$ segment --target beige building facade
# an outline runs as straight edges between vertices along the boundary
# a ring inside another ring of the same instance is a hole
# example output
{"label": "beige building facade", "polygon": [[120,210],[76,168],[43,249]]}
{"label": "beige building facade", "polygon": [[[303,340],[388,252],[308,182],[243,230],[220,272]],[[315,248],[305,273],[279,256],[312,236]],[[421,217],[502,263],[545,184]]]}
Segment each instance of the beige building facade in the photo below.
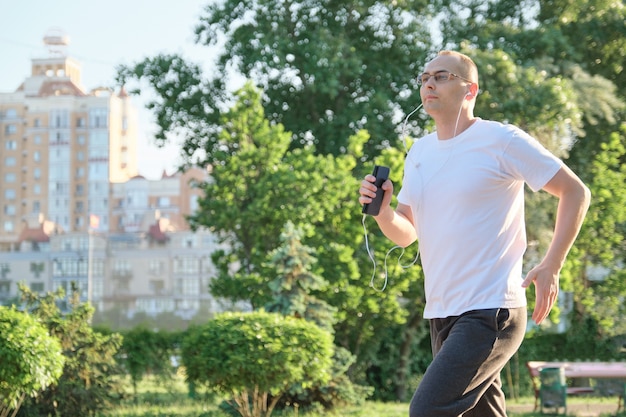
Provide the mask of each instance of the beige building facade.
{"label": "beige building facade", "polygon": [[69,294],[76,287],[84,301],[91,301],[98,312],[116,310],[129,317],[141,312],[151,316],[169,312],[187,320],[200,311],[218,311],[237,307],[218,303],[209,293],[209,283],[216,275],[210,256],[217,246],[214,236],[206,231],[191,232],[185,217],[197,211],[201,191],[193,184],[209,180],[209,171],[197,168],[171,175],[164,173],[159,180],[149,180],[138,174],[137,151],[137,112],[123,88],[116,92],[106,88],[96,88],[88,91],[81,85],[81,64],[64,53],[69,40],[62,34],[47,34],[44,40],[49,47],[50,57],[32,59],[31,73],[14,92],[0,93],[0,268],[0,305],[15,302],[19,296],[18,284],[22,283],[36,292],[43,293],[62,288]]}
{"label": "beige building facade", "polygon": [[208,315],[227,310],[248,310],[249,306],[216,299],[209,293],[209,286],[216,273],[210,255],[220,247],[213,234],[203,230],[195,232],[187,231],[156,233],[152,231],[148,233],[67,233],[51,236],[48,242],[39,243],[36,249],[26,245],[18,252],[0,252],[0,305],[19,304],[19,283],[41,294],[62,288],[67,296],[64,303],[69,303],[69,295],[75,288],[83,301],[90,301],[100,316],[115,311],[116,317],[130,320],[139,313],[153,318],[166,313],[188,321],[199,315]]}
{"label": "beige building facade", "polygon": [[124,182],[138,175],[137,150],[137,113],[125,91],[114,92],[106,88],[95,88],[87,92],[82,85],[80,63],[65,54],[66,37],[60,35],[50,35],[43,38],[50,49],[50,57],[32,59],[31,73],[14,92],[0,93],[0,194],[3,202],[0,214],[0,247],[9,248],[17,242],[22,231],[45,220],[53,222],[59,231],[68,232],[87,231],[90,215],[99,216],[101,229],[108,230],[110,221],[110,183]]}

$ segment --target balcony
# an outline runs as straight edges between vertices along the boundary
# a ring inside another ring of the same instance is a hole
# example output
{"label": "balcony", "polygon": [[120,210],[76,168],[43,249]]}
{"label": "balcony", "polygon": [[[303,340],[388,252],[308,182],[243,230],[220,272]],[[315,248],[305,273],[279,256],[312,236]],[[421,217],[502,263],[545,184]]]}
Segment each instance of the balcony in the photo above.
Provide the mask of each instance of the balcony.
{"label": "balcony", "polygon": [[112,278],[119,281],[130,281],[133,277],[132,271],[128,270],[114,270],[112,273]]}

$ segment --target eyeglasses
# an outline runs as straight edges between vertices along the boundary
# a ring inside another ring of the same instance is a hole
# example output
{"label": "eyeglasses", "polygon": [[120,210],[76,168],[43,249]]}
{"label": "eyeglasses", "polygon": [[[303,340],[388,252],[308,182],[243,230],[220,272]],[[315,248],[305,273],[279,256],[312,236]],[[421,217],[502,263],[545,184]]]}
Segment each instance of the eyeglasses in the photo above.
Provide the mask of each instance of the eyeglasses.
{"label": "eyeglasses", "polygon": [[432,77],[436,83],[440,83],[450,81],[451,77],[455,77],[462,80],[472,84],[474,83],[470,80],[448,71],[439,71],[434,74],[423,73],[417,77],[417,81],[418,85],[422,85],[427,83]]}

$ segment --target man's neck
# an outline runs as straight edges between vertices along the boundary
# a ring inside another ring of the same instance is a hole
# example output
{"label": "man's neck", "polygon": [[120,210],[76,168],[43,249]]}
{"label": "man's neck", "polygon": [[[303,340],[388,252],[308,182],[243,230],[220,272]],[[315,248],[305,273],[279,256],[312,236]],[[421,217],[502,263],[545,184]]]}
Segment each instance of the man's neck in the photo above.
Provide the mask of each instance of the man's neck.
{"label": "man's neck", "polygon": [[472,115],[461,115],[457,124],[457,120],[447,120],[444,122],[435,120],[437,130],[438,140],[446,140],[451,139],[457,136],[469,128],[477,119]]}

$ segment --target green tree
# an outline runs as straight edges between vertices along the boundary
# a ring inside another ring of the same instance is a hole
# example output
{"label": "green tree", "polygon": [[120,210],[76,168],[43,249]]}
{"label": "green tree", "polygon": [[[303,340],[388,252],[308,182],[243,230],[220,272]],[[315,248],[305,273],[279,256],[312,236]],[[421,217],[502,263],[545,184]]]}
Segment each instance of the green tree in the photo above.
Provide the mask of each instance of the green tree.
{"label": "green tree", "polygon": [[[289,2],[267,0],[250,3],[238,0],[208,5],[196,29],[198,43],[214,46],[217,40],[225,38],[224,52],[218,60],[218,73],[224,73],[231,65],[262,89],[267,97],[264,104],[272,121],[281,123],[298,137],[296,144],[314,143],[319,153],[336,155],[345,151],[348,137],[361,129],[367,129],[373,137],[365,153],[374,157],[396,134],[395,120],[399,109],[415,106],[416,94],[414,79],[430,42],[430,33],[426,19],[433,11],[425,1],[399,2],[366,1],[332,2],[323,1]],[[243,9],[249,19],[241,18]]]}
{"label": "green tree", "polygon": [[576,321],[584,320],[584,316],[589,316],[598,322],[600,334],[607,336],[626,333],[626,328],[623,324],[626,311],[623,300],[626,295],[626,287],[623,279],[626,273],[626,190],[623,186],[626,182],[626,165],[622,162],[626,156],[626,125],[620,133],[616,132],[601,147],[589,168],[592,179],[589,184],[594,199],[582,229],[572,256],[568,258],[572,276],[568,277],[566,290],[575,291]]}
{"label": "green tree", "polygon": [[137,385],[143,378],[147,374],[152,374],[160,377],[164,380],[168,380],[173,373],[173,368],[171,364],[171,359],[174,349],[172,335],[163,331],[154,331],[142,326],[137,326],[123,334],[123,343],[120,350],[124,355],[123,364],[131,378],[134,393],[137,394]]}
{"label": "green tree", "polygon": [[[203,186],[206,198],[199,200],[200,211],[190,219],[193,225],[209,227],[219,234],[227,249],[214,253],[213,259],[220,272],[211,285],[212,294],[234,300],[248,300],[255,309],[265,306],[273,297],[269,284],[277,272],[268,266],[267,254],[279,247],[281,229],[289,220],[303,232],[302,243],[315,252],[317,260],[306,273],[322,277],[329,284],[316,291],[316,298],[329,304],[335,309],[335,342],[357,356],[357,362],[351,367],[350,374],[355,382],[364,382],[364,373],[381,343],[378,334],[392,323],[402,323],[411,314],[421,315],[420,296],[407,303],[405,298],[421,291],[421,281],[417,280],[413,286],[408,284],[420,274],[405,274],[393,265],[389,266],[390,284],[385,292],[379,292],[368,286],[372,272],[372,264],[365,249],[360,210],[354,192],[359,187],[354,172],[362,146],[370,138],[365,131],[351,137],[347,154],[338,157],[314,155],[310,148],[289,150],[290,135],[279,125],[272,125],[265,118],[258,91],[248,85],[238,93],[239,100],[230,111],[224,113],[222,134],[225,141],[233,141],[232,148],[238,150],[227,161],[213,168],[211,181]],[[401,179],[402,152],[391,151],[385,161],[395,168],[394,179]],[[383,272],[385,250],[374,250],[378,265],[376,277]],[[389,242],[376,231],[371,243],[373,247],[381,248]]]}
{"label": "green tree", "polygon": [[[614,82],[618,86],[626,84],[626,74],[624,70],[624,64],[626,57],[626,27],[624,23],[626,16],[626,8],[623,3],[604,0],[551,0],[539,2],[540,6],[538,20],[545,24],[551,24],[566,40],[568,48],[560,51],[559,58],[569,58],[584,65],[585,70],[594,75],[599,75]],[[626,93],[622,91],[620,96],[624,97]]]}
{"label": "green tree", "polygon": [[220,314],[204,325],[190,328],[182,344],[182,360],[186,369],[188,381],[207,387],[229,397],[234,408],[242,417],[270,417],[281,395],[297,382],[305,387],[328,380],[330,376],[331,358],[333,350],[331,334],[310,322],[263,311],[249,313],[228,313]]}
{"label": "green tree", "polygon": [[207,5],[195,30],[197,43],[216,48],[218,43],[224,42],[213,73],[206,80],[196,66],[175,55],[160,55],[119,70],[119,81],[126,84],[137,78],[154,90],[159,98],[152,103],[161,131],[158,138],[165,139],[168,133],[177,132],[185,136],[184,153],[191,160],[200,150],[206,154],[206,162],[215,164],[230,150],[221,144],[219,122],[221,111],[230,101],[228,77],[233,73],[250,80],[264,92],[264,105],[271,123],[280,123],[295,136],[291,146],[298,147],[314,144],[317,153],[338,155],[346,151],[349,137],[364,128],[371,132],[372,140],[366,144],[365,154],[371,158],[390,142],[394,144],[397,134],[398,113],[406,113],[414,108],[419,101],[415,79],[430,44],[429,18],[435,12],[426,0],[393,2],[355,0],[347,2],[308,1],[300,2],[228,0]]}
{"label": "green tree", "polygon": [[0,357],[2,361],[0,368],[0,417],[7,417],[12,409],[14,417],[26,396],[34,397],[50,385],[55,383],[62,374],[64,361],[59,340],[49,335],[46,329],[38,320],[26,313],[18,311],[14,308],[0,307]]}
{"label": "green tree", "polygon": [[322,277],[313,273],[316,260],[312,254],[313,250],[301,244],[303,233],[301,229],[296,229],[292,222],[288,220],[281,235],[282,244],[268,255],[268,265],[276,271],[276,277],[268,283],[272,294],[272,300],[265,305],[266,312],[277,312],[284,315],[309,320],[328,331],[333,332],[333,326],[335,322],[334,314],[336,309],[314,295],[316,291],[323,289],[329,285]]}
{"label": "green tree", "polygon": [[[266,304],[265,309],[269,312],[274,312],[307,320],[332,333],[334,329],[336,309],[315,295],[327,287],[328,283],[320,276],[312,272],[317,261],[312,249],[302,244],[303,233],[301,229],[296,229],[292,222],[288,221],[281,235],[281,245],[269,254],[267,263],[277,276],[268,284],[272,292],[272,300]],[[328,409],[333,408],[341,404],[362,402],[372,390],[355,384],[347,377],[347,372],[356,359],[347,349],[336,347],[334,355],[330,381],[325,384],[314,384],[305,390],[300,383],[291,387],[281,400],[282,404],[298,404],[303,407],[317,403]]]}
{"label": "green tree", "polygon": [[62,290],[41,296],[33,292],[26,286],[20,284],[20,289],[25,308],[47,328],[51,335],[59,340],[65,360],[63,373],[56,385],[48,387],[41,395],[24,402],[19,415],[31,416],[38,415],[87,416],[110,406],[118,400],[122,392],[120,382],[116,376],[120,373],[115,358],[123,338],[118,334],[103,335],[96,332],[91,328],[90,321],[93,314],[93,308],[90,304],[80,303],[78,291],[74,291],[71,298],[70,311],[62,312],[55,301],[65,299]]}
{"label": "green tree", "polygon": [[324,271],[323,276],[329,283],[329,292],[346,286],[349,281],[357,278],[358,268],[352,257],[354,240],[359,238],[358,224],[349,222],[359,210],[353,191],[358,185],[351,172],[356,163],[354,156],[316,156],[311,148],[289,151],[290,136],[281,125],[272,125],[265,119],[259,92],[249,84],[237,94],[239,99],[230,111],[224,114],[221,137],[238,151],[224,163],[213,167],[212,180],[202,186],[206,197],[199,201],[200,210],[189,219],[193,227],[207,226],[216,232],[227,249],[213,253],[213,260],[219,271],[219,277],[212,282],[213,294],[235,300],[247,300],[256,308],[264,306],[272,297],[267,285],[271,275],[266,263],[266,254],[278,247],[282,228],[289,220],[304,231],[306,244],[316,251],[319,260],[312,273]]}

